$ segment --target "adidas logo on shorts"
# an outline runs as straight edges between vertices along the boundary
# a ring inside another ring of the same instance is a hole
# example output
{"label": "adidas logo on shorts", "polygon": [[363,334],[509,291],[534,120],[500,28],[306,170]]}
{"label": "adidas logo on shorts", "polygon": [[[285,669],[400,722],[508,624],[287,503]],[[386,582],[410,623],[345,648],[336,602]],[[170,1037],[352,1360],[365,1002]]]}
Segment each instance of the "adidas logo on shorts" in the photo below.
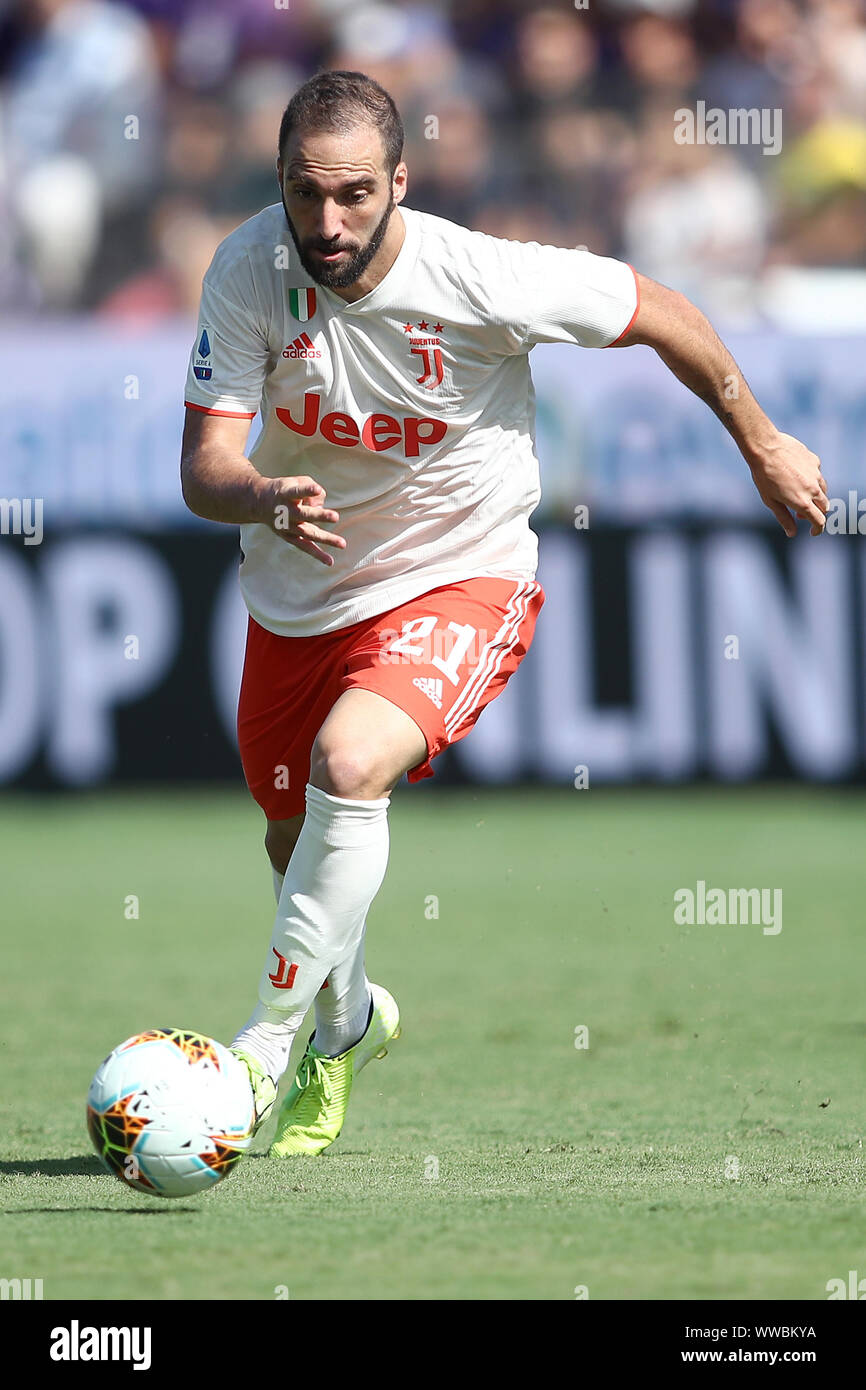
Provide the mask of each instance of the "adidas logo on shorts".
{"label": "adidas logo on shorts", "polygon": [[419,677],[413,679],[413,684],[423,693],[428,696],[439,710],[442,706],[442,694],[443,684],[441,679]]}

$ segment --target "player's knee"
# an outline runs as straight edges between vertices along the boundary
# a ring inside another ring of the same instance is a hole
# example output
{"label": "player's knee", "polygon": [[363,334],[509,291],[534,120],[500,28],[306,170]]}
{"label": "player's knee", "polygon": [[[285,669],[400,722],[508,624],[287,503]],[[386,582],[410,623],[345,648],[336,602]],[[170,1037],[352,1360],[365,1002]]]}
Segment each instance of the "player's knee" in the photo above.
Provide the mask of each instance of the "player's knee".
{"label": "player's knee", "polygon": [[266,851],[273,867],[280,875],[285,873],[303,823],[303,815],[292,820],[281,822],[268,822],[265,838]]}
{"label": "player's knee", "polygon": [[332,795],[352,799],[377,798],[388,792],[382,786],[382,776],[375,758],[361,749],[350,748],[340,743],[332,747],[322,745],[317,741],[312,751],[311,762],[311,783]]}

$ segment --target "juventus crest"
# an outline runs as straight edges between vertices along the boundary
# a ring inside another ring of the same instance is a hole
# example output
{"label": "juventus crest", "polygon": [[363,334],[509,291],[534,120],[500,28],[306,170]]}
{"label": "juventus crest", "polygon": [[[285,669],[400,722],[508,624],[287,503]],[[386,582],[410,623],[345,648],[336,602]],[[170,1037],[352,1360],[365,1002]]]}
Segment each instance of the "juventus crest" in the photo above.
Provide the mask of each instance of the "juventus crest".
{"label": "juventus crest", "polygon": [[444,331],[442,323],[437,323],[431,330],[428,321],[422,319],[417,326],[410,323],[404,324],[404,332],[409,336],[410,352],[421,359],[422,373],[416,379],[418,384],[432,390],[441,384],[444,378],[444,367],[440,336]]}

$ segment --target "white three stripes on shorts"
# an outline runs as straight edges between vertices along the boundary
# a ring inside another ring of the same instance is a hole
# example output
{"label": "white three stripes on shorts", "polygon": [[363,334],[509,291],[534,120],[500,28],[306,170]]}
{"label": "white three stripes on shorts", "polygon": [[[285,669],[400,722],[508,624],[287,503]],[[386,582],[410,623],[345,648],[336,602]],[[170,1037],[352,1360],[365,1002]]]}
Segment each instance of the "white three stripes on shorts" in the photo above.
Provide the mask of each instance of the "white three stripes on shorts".
{"label": "white three stripes on shorts", "polygon": [[541,587],[535,581],[523,580],[518,582],[516,589],[508,602],[505,619],[495,637],[484,646],[477,666],[460,696],[446,716],[444,722],[446,732],[450,739],[460,723],[474,710],[488,685],[498,672],[506,654],[512,650],[519,640],[519,628],[525,617],[531,600]]}

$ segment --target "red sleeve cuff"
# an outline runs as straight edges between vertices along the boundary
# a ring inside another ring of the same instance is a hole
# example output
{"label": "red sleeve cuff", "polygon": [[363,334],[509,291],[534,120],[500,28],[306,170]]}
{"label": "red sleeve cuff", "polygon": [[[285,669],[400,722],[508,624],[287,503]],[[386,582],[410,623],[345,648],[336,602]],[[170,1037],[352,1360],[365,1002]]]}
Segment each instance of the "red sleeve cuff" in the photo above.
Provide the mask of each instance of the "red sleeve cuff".
{"label": "red sleeve cuff", "polygon": [[216,409],[200,405],[187,400],[184,403],[187,408],[206,414],[230,418],[249,419],[253,419],[257,413],[256,411],[248,412],[236,412]]}
{"label": "red sleeve cuff", "polygon": [[615,346],[629,331],[633,325],[637,317],[640,306],[640,288],[637,273],[629,262],[629,268],[631,270],[635,280],[636,296],[636,304],[635,309],[628,323],[622,331],[607,347]]}

